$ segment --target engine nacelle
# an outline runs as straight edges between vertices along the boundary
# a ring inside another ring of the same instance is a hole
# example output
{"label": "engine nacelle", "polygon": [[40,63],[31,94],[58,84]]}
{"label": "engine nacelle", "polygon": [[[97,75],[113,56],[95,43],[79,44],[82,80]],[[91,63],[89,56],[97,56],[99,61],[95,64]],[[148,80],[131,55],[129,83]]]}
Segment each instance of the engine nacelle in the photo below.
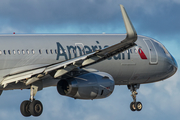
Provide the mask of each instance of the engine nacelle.
{"label": "engine nacelle", "polygon": [[113,78],[110,74],[103,72],[95,72],[91,73],[88,73],[75,77],[71,79],[60,80],[57,84],[57,89],[59,93],[60,94],[66,96],[72,97],[76,99],[94,99],[105,98],[112,94],[112,93],[114,89],[114,85],[115,83]]}

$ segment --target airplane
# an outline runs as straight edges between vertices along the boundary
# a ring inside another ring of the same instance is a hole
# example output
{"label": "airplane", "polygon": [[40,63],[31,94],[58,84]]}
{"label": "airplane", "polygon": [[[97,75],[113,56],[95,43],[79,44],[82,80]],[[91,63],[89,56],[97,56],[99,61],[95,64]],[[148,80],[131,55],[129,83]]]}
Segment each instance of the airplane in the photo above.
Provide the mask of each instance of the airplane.
{"label": "airplane", "polygon": [[4,90],[23,89],[30,89],[30,99],[22,102],[20,106],[21,114],[26,117],[33,116],[40,116],[43,111],[43,107],[42,103],[34,98],[37,92],[46,87],[56,86],[59,94],[76,99],[80,99],[89,100],[105,98],[111,95],[114,89],[115,85],[126,85],[132,94],[133,102],[130,103],[130,109],[133,111],[141,111],[142,107],[142,103],[136,100],[137,91],[140,87],[140,84],[144,84],[156,82],[164,80],[170,77],[176,73],[178,67],[175,59],[162,44],[155,39],[137,34],[131,22],[123,5],[120,5],[120,7],[125,25],[127,34],[24,34],[0,35],[0,59],[0,96]]}

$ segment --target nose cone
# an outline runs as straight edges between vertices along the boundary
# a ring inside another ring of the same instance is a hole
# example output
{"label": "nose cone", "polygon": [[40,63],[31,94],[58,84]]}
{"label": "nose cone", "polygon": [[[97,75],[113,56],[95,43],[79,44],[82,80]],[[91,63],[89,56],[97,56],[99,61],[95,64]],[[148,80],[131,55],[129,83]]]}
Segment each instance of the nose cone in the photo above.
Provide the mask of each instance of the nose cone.
{"label": "nose cone", "polygon": [[168,73],[168,77],[170,77],[175,74],[178,68],[177,62],[176,61],[172,55],[171,56],[170,58],[167,58],[167,61],[169,65],[167,66],[169,66]]}
{"label": "nose cone", "polygon": [[176,61],[172,55],[173,64],[172,62],[172,64],[174,73],[173,76],[175,74],[178,68],[178,65]]}
{"label": "nose cone", "polygon": [[178,65],[174,57],[172,55],[173,64],[175,68],[176,66],[176,70],[178,67]]}

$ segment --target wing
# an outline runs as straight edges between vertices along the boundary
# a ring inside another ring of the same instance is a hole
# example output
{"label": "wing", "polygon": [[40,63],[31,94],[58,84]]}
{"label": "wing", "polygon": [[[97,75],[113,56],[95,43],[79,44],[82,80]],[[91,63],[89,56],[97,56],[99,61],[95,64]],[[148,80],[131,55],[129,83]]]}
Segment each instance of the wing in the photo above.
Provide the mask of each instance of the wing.
{"label": "wing", "polygon": [[6,76],[1,83],[5,88],[9,83],[16,82],[16,83],[22,80],[25,80],[26,85],[29,85],[36,81],[40,80],[40,79],[48,74],[49,74],[55,78],[57,78],[77,68],[82,68],[102,61],[117,54],[126,50],[136,45],[135,42],[137,39],[137,34],[126,12],[123,6],[121,4],[120,6],[121,10],[127,33],[127,34],[126,38],[119,43],[116,44],[111,46],[94,52],[66,61],[57,63],[40,68],[24,72]]}

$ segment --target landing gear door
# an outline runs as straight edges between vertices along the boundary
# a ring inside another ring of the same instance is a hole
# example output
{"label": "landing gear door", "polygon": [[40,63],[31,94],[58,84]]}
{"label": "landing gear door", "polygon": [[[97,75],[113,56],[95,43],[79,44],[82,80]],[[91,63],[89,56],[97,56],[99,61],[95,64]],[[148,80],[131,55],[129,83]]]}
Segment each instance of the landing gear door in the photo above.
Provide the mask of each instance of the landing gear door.
{"label": "landing gear door", "polygon": [[149,63],[152,65],[158,64],[158,55],[155,47],[153,43],[150,39],[144,39],[145,44],[146,44],[149,51]]}
{"label": "landing gear door", "polygon": [[77,56],[80,56],[85,55],[85,51],[84,46],[82,43],[75,43],[76,48]]}

